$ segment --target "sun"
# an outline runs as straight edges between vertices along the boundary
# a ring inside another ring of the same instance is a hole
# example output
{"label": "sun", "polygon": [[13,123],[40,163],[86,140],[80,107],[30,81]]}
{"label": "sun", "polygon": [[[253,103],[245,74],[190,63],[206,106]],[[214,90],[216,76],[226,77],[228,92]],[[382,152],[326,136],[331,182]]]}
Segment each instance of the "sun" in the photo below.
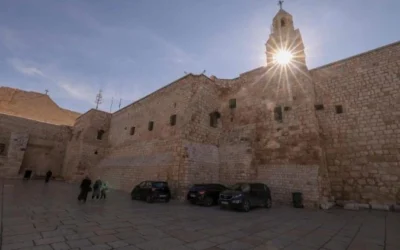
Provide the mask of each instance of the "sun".
{"label": "sun", "polygon": [[284,50],[278,50],[274,56],[274,59],[276,63],[283,65],[287,65],[288,64],[292,61],[293,55],[290,51]]}

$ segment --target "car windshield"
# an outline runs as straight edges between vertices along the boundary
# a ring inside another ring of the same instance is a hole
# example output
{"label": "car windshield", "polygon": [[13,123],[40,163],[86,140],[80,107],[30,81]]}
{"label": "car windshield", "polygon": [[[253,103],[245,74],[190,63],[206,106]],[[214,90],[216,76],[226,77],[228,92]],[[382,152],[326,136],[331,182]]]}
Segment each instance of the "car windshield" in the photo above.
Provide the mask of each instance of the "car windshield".
{"label": "car windshield", "polygon": [[246,184],[240,183],[233,185],[230,189],[237,191],[243,191],[246,186]]}
{"label": "car windshield", "polygon": [[167,186],[167,183],[163,182],[153,182],[152,185],[154,188],[162,188]]}

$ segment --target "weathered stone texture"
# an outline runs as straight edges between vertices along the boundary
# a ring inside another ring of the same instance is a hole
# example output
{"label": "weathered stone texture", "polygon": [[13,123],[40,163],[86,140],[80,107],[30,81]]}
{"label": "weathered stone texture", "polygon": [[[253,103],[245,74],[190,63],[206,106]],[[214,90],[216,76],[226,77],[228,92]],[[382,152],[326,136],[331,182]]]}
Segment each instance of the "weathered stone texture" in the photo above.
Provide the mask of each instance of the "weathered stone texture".
{"label": "weathered stone texture", "polygon": [[0,128],[1,134],[0,139],[0,143],[5,144],[5,150],[0,157],[1,171],[0,176],[5,177],[13,177],[27,169],[33,170],[33,176],[43,176],[50,168],[55,176],[60,176],[63,165],[62,163],[65,156],[66,145],[71,133],[71,129],[66,126],[61,126],[39,122],[31,120],[0,114]]}
{"label": "weathered stone texture", "polygon": [[[316,103],[324,105],[324,109],[316,112],[322,130],[325,147],[329,173],[333,194],[337,199],[354,200],[361,202],[387,202],[391,203],[400,201],[398,195],[399,191],[400,163],[400,44],[396,43],[364,54],[310,71],[315,84],[317,96]],[[342,105],[344,113],[336,114],[335,105]]]}

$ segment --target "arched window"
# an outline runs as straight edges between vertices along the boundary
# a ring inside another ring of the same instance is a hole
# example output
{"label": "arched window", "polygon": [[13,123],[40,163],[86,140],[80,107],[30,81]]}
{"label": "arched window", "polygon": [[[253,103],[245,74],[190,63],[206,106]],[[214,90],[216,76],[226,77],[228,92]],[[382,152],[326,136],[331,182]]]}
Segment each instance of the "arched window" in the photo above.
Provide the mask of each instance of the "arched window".
{"label": "arched window", "polygon": [[99,130],[97,134],[97,138],[98,140],[102,140],[103,134],[106,132],[103,130]]}
{"label": "arched window", "polygon": [[286,24],[285,19],[281,19],[281,27],[285,27]]}
{"label": "arched window", "polygon": [[215,112],[210,113],[210,126],[216,128],[218,125],[218,120],[221,116],[219,112],[217,111],[213,111]]}

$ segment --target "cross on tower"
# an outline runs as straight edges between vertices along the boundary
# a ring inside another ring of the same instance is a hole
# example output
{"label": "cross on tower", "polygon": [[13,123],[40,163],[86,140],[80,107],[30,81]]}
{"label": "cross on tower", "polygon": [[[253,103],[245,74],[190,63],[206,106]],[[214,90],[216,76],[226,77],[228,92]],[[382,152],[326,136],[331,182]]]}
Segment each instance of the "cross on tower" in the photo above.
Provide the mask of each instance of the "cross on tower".
{"label": "cross on tower", "polygon": [[282,10],[282,6],[284,1],[283,0],[279,0],[278,2],[278,6],[279,5],[281,10]]}

